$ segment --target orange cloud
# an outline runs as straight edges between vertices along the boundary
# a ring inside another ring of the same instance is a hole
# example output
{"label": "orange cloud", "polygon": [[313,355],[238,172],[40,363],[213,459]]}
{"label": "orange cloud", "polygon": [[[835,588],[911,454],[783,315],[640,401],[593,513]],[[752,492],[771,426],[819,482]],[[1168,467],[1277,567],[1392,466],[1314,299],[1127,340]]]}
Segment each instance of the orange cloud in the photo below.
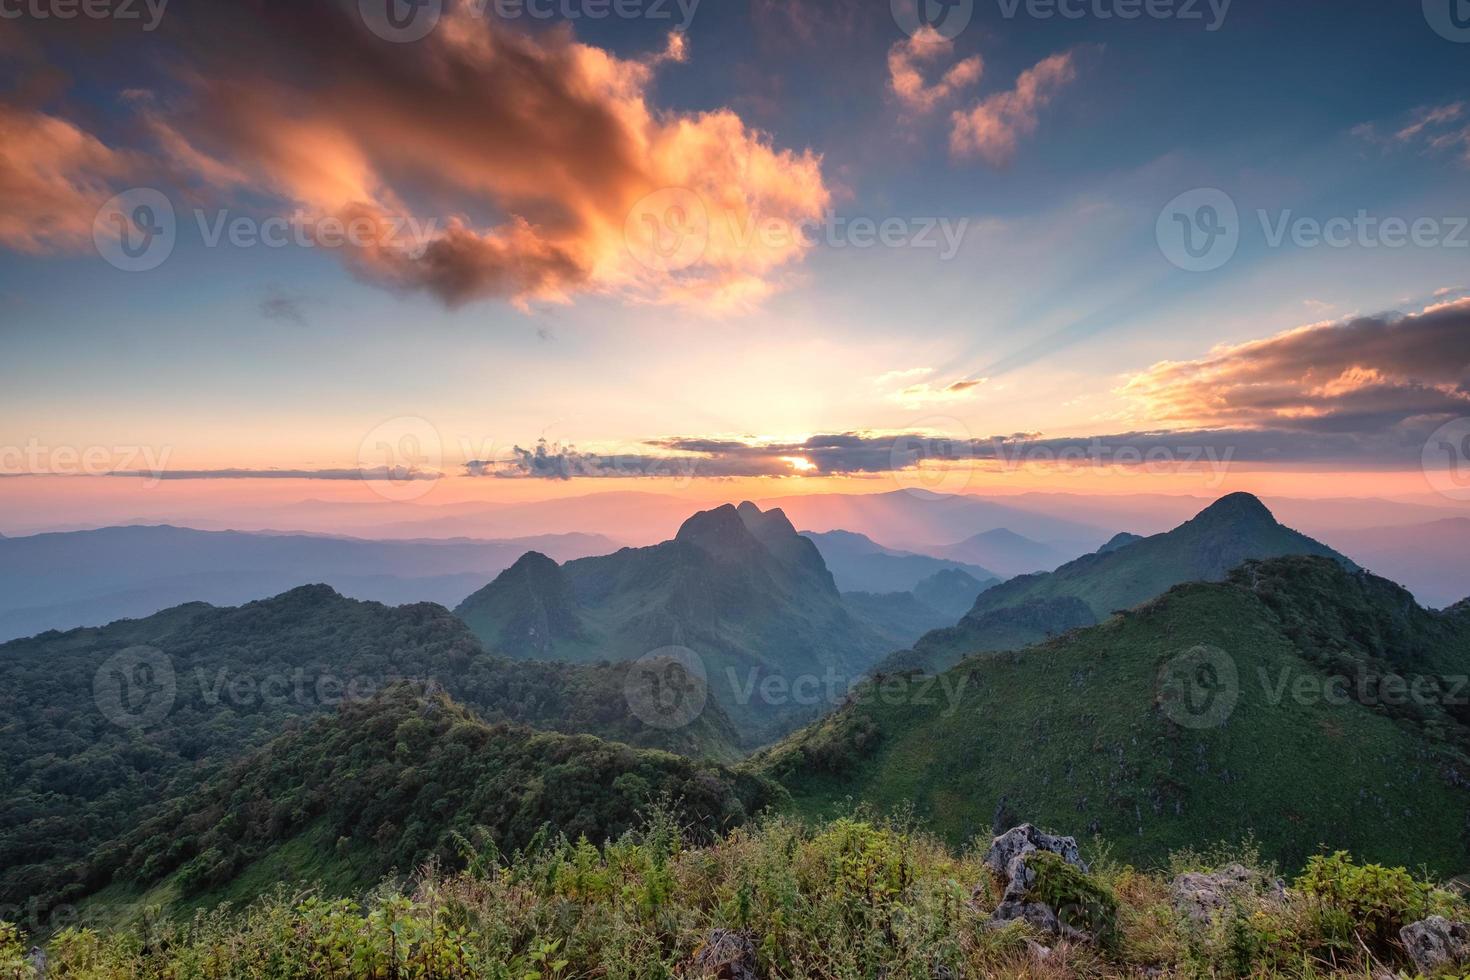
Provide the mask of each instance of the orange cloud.
{"label": "orange cloud", "polygon": [[912,36],[893,45],[888,54],[888,64],[891,88],[902,104],[921,113],[926,113],[961,89],[979,81],[983,71],[983,62],[979,55],[964,59],[950,67],[936,84],[928,85],[920,68],[924,65],[952,55],[954,43],[932,26],[925,25]]}
{"label": "orange cloud", "polygon": [[1262,340],[1217,349],[1205,358],[1184,362],[1162,362],[1128,380],[1119,391],[1140,401],[1152,420],[1200,426],[1226,426],[1365,433],[1421,424],[1425,420],[1470,413],[1470,298],[1466,298],[1400,317],[1366,317],[1302,327]]}
{"label": "orange cloud", "polygon": [[[518,302],[567,302],[586,292],[715,311],[752,304],[782,285],[782,277],[812,246],[802,235],[757,233],[765,224],[794,229],[822,214],[831,200],[817,153],[782,149],[726,108],[705,112],[663,112],[650,103],[649,90],[660,67],[691,56],[685,36],[674,32],[661,49],[641,58],[624,58],[575,40],[569,28],[519,34],[467,3],[450,3],[434,32],[416,43],[394,44],[373,36],[355,17],[355,4],[284,4],[231,9],[224,5],[164,24],[182,52],[176,91],[131,94],[161,172],[223,204],[275,199],[308,224],[330,219],[363,221],[383,234],[341,249],[355,275],[390,288],[425,290],[451,305],[493,296]],[[55,119],[52,132],[36,127],[4,142],[5,180],[65,213],[110,163],[105,146]],[[21,236],[30,223],[12,218],[7,240],[32,248],[75,247],[85,227],[73,223],[32,241]],[[684,228],[682,210],[640,215],[639,206],[661,190],[681,195],[700,223]],[[664,259],[670,236],[698,235],[672,262]],[[392,234],[407,222],[427,235]]]}
{"label": "orange cloud", "polygon": [[22,252],[35,254],[83,248],[91,242],[95,214],[112,194],[111,183],[129,170],[132,162],[127,154],[113,150],[66,120],[0,103],[0,196],[6,203],[0,211],[0,245]]}
{"label": "orange cloud", "polygon": [[995,166],[1004,165],[1012,159],[1021,138],[1034,132],[1038,126],[1040,110],[1048,105],[1059,90],[1074,80],[1077,73],[1073,52],[1064,52],[1049,57],[1023,72],[1012,90],[993,94],[968,111],[956,111],[952,114],[951,151],[957,157],[978,156]]}

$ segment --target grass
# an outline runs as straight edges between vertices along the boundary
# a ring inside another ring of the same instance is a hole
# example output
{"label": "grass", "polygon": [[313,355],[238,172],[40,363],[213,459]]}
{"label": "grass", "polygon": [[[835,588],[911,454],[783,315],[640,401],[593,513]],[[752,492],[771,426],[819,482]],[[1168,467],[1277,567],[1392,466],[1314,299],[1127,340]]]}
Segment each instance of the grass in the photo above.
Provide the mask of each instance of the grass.
{"label": "grass", "polygon": [[[1170,871],[1141,871],[1093,849],[1091,876],[1068,871],[1040,890],[1107,897],[1112,929],[1106,941],[1063,943],[1016,923],[997,929],[986,925],[1000,890],[981,860],[988,838],[957,849],[903,820],[880,820],[861,810],[826,823],[772,816],[702,847],[693,846],[668,815],[657,811],[638,829],[600,847],[561,839],[502,860],[474,854],[469,870],[451,874],[426,866],[405,885],[385,884],[359,900],[337,898],[330,885],[283,887],[249,905],[168,917],[140,913],[135,922],[63,931],[47,943],[51,977],[118,978],[484,978],[495,980],[641,979],[699,976],[692,964],[714,929],[732,930],[750,941],[758,977],[888,978],[985,977],[1104,978],[1140,975],[1201,976],[1365,977],[1407,965],[1394,940],[1383,941],[1365,916],[1363,933],[1354,934],[1352,916],[1389,904],[1400,918],[1429,909],[1463,917],[1467,911],[1455,898],[1401,873],[1357,866],[1340,855],[1316,868],[1281,900],[1245,898],[1217,924],[1200,928],[1174,912],[1169,895]],[[0,924],[0,979],[28,977],[20,964],[30,939]],[[1190,853],[1175,862],[1191,868],[1211,859]]]}

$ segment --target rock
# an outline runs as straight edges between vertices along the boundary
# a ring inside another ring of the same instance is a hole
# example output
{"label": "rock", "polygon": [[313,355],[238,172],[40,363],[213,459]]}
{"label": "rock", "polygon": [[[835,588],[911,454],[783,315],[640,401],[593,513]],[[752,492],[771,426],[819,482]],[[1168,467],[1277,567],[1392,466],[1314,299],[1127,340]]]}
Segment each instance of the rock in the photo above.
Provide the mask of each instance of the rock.
{"label": "rock", "polygon": [[1279,880],[1271,879],[1239,864],[1232,864],[1214,873],[1188,872],[1177,876],[1170,887],[1176,912],[1197,924],[1209,925],[1236,900],[1254,896],[1263,896],[1279,900],[1285,897],[1284,886]]}
{"label": "rock", "polygon": [[711,931],[706,941],[695,954],[694,961],[697,976],[717,978],[721,980],[759,980],[758,963],[755,945],[750,936],[744,933],[725,929],[716,929]]}
{"label": "rock", "polygon": [[1470,962],[1470,923],[1448,920],[1441,916],[1431,916],[1425,920],[1405,926],[1400,932],[1400,939],[1419,971],[1425,974],[1431,974],[1442,968]]}
{"label": "rock", "polygon": [[1089,869],[1081,859],[1078,846],[1074,838],[1050,835],[1036,829],[1033,825],[1026,823],[1012,829],[994,839],[983,862],[998,875],[1005,875],[1015,857],[1038,850],[1054,852],[1084,873],[1088,873]]}
{"label": "rock", "polygon": [[1091,937],[1061,921],[1056,910],[1041,902],[1027,901],[1026,896],[1035,881],[1035,872],[1027,865],[1028,856],[1041,851],[1052,852],[1085,874],[1088,870],[1074,838],[1054,836],[1040,831],[1028,823],[1012,829],[994,839],[983,862],[1005,882],[1001,900],[991,917],[990,924],[995,927],[1017,920],[1024,921],[1040,931],[1074,940],[1084,940]]}

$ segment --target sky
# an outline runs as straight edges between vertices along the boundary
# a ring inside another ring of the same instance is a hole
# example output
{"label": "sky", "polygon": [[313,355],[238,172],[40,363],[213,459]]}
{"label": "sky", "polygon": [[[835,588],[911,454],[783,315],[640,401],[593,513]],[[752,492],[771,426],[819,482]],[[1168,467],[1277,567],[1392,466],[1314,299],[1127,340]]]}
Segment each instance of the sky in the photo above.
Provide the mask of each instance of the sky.
{"label": "sky", "polygon": [[892,0],[422,0],[202,3],[121,0],[0,0],[0,476],[0,505],[38,525],[52,509],[126,508],[146,489],[156,512],[212,499],[225,508],[264,499],[518,500],[633,487],[717,497],[918,486],[966,492],[1256,489],[1274,494],[1470,498],[1470,31],[1447,1],[1353,3],[1161,0]]}

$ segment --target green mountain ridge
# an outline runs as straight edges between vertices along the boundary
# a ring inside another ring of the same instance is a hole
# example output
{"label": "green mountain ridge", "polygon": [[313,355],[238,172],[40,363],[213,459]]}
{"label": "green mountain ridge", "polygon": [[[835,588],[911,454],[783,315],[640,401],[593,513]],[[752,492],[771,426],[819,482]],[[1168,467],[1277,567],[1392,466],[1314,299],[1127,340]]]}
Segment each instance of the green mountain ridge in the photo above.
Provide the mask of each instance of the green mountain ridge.
{"label": "green mountain ridge", "polygon": [[933,672],[943,670],[976,651],[1016,649],[1071,629],[1100,622],[1115,611],[1135,607],[1184,582],[1221,581],[1242,562],[1291,555],[1320,555],[1335,559],[1350,569],[1357,566],[1327,546],[1278,523],[1258,498],[1244,492],[1222,497],[1176,529],[1145,538],[1120,533],[1098,551],[1073,560],[1048,573],[1018,576],[985,590],[958,624],[921,638],[911,649],[892,654],[879,670],[919,669]]}
{"label": "green mountain ridge", "polygon": [[877,677],[842,709],[759,755],[753,763],[788,786],[800,812],[819,815],[850,796],[884,808],[912,805],[922,819],[956,843],[989,831],[993,820],[1030,822],[1100,835],[1126,860],[1156,865],[1173,850],[1253,835],[1268,856],[1296,867],[1324,841],[1371,860],[1462,874],[1470,865],[1470,713],[1462,680],[1470,669],[1470,613],[1423,610],[1397,585],[1318,555],[1247,562],[1220,583],[1184,583],[1145,605],[1021,651],[977,653],[937,678],[912,675]]}
{"label": "green mountain ridge", "polygon": [[[780,788],[752,774],[655,750],[638,749],[590,736],[544,732],[509,723],[489,724],[442,693],[400,682],[365,702],[347,703],[336,713],[299,724],[197,788],[164,804],[153,816],[97,852],[84,877],[113,904],[146,895],[183,907],[209,907],[223,900],[249,902],[278,883],[326,879],[339,894],[360,894],[394,871],[407,875],[430,860],[458,867],[470,848],[507,855],[550,833],[575,841],[584,836],[599,845],[632,829],[649,806],[664,801],[676,808],[682,826],[697,839],[714,839],[782,797]],[[301,855],[312,855],[308,868],[299,867]]]}
{"label": "green mountain ridge", "polygon": [[770,678],[789,684],[802,677],[856,679],[893,646],[886,633],[850,611],[814,543],[798,534],[780,510],[763,511],[746,501],[737,507],[728,504],[692,515],[669,542],[556,564],[541,556],[526,556],[454,610],[489,649],[515,658],[579,662],[596,659],[633,660],[671,646],[688,648],[704,664],[711,695],[740,727],[747,747],[758,746],[817,716],[823,705],[761,696],[762,687]]}
{"label": "green mountain ridge", "polygon": [[61,894],[81,879],[81,864],[101,842],[126,831],[161,801],[189,791],[241,753],[275,738],[291,721],[334,710],[343,701],[362,700],[398,678],[435,682],[490,722],[512,722],[572,733],[589,733],[636,746],[732,760],[740,735],[717,704],[710,704],[687,727],[655,728],[634,715],[624,694],[630,665],[521,662],[488,655],[463,623],[437,604],[390,607],[342,598],[326,586],[309,586],[245,606],[221,609],[197,603],[105,627],[50,633],[0,646],[0,904],[24,902],[33,896]]}

